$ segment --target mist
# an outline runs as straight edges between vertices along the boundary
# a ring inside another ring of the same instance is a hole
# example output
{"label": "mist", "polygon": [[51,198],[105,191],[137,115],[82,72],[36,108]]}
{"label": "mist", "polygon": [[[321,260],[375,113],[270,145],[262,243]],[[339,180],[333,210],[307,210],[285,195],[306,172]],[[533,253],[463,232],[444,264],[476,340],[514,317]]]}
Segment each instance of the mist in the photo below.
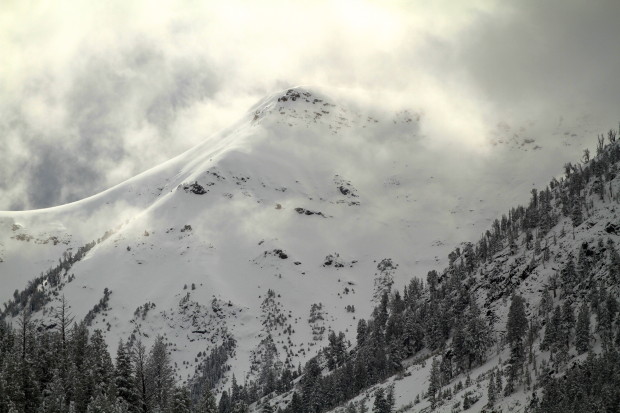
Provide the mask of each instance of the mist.
{"label": "mist", "polygon": [[[434,145],[450,145],[456,140],[478,153],[487,154],[499,121],[515,127],[534,122],[552,125],[536,131],[577,128],[582,131],[572,143],[575,154],[594,143],[597,134],[617,125],[620,87],[614,76],[620,69],[620,28],[616,21],[620,8],[616,1],[598,2],[595,6],[576,1],[522,2],[511,4],[493,1],[461,2],[399,2],[388,5],[369,1],[277,2],[162,2],[155,7],[148,1],[113,1],[95,5],[66,1],[51,3],[6,2],[0,8],[0,45],[6,62],[0,68],[0,210],[20,210],[49,207],[81,199],[111,187],[192,147],[244,115],[252,104],[274,91],[301,84],[349,96],[386,111],[409,108],[424,114],[421,133],[434,136]],[[538,143],[556,145],[557,135],[534,132]]]}

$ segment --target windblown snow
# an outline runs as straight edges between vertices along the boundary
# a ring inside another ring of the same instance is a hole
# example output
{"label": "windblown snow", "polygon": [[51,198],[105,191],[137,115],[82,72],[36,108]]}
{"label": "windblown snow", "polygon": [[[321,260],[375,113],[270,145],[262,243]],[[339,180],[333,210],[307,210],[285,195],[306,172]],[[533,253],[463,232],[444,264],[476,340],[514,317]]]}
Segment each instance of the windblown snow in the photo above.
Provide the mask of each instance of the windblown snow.
{"label": "windblown snow", "polygon": [[[566,144],[571,135],[589,134],[588,129],[570,129],[570,134],[535,149],[534,138],[558,131],[513,128],[500,124],[486,152],[475,151],[452,136],[449,144],[434,144],[435,136],[429,135],[422,111],[410,109],[396,112],[367,107],[352,100],[298,87],[266,97],[230,128],[205,138],[202,144],[159,166],[95,196],[74,203],[43,210],[0,213],[0,302],[5,302],[43,272],[57,265],[61,257],[94,240],[95,245],[64,274],[62,287],[46,308],[54,307],[62,294],[66,297],[77,320],[83,318],[103,298],[106,287],[110,292],[107,309],[94,315],[91,328],[103,328],[110,346],[134,333],[148,341],[161,334],[168,339],[180,382],[192,376],[199,355],[231,336],[238,342],[231,369],[239,378],[250,374],[261,340],[271,334],[282,362],[294,367],[310,358],[326,342],[328,330],[344,331],[353,342],[358,317],[367,317],[378,295],[392,285],[400,286],[414,276],[424,276],[428,270],[444,268],[446,256],[459,242],[476,238],[499,213],[526,197],[532,185],[546,182],[564,161],[574,158],[581,148]],[[45,323],[47,311],[37,314]]]}

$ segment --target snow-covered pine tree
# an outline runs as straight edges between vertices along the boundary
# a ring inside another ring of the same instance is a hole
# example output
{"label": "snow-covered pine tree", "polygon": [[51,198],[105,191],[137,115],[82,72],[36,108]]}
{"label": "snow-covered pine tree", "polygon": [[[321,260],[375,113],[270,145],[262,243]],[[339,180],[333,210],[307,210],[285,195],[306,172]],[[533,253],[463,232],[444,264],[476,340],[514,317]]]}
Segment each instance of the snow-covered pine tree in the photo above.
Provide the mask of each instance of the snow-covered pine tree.
{"label": "snow-covered pine tree", "polygon": [[222,393],[218,406],[218,412],[221,413],[229,413],[231,409],[230,399],[226,390],[225,389]]}
{"label": "snow-covered pine tree", "polygon": [[191,413],[191,403],[189,391],[186,387],[175,387],[172,394],[172,400],[170,408],[170,413]]}
{"label": "snow-covered pine tree", "polygon": [[174,377],[169,355],[167,351],[167,347],[165,342],[163,336],[159,335],[156,339],[151,349],[147,362],[147,368],[148,380],[152,386],[152,400],[153,408],[160,411],[164,411],[168,409],[171,397],[171,391],[174,386]]}
{"label": "snow-covered pine tree", "polygon": [[509,395],[514,391],[515,386],[515,382],[522,372],[523,363],[525,359],[525,348],[523,339],[528,326],[527,317],[525,311],[524,299],[518,295],[513,295],[508,315],[506,329],[506,339],[510,347],[510,362],[507,381],[504,394]]}
{"label": "snow-covered pine tree", "polygon": [[116,360],[116,364],[114,372],[114,381],[116,386],[118,399],[122,400],[129,406],[135,407],[137,399],[135,390],[133,372],[133,367],[131,357],[131,348],[120,339],[117,351]]}
{"label": "snow-covered pine tree", "polygon": [[[132,353],[132,359],[134,370],[134,385],[137,401],[136,405],[138,413],[149,413],[151,408],[152,396],[153,392],[147,366],[147,355],[145,346],[144,346],[139,338],[134,344],[134,347]],[[215,412],[207,412],[211,413]]]}
{"label": "snow-covered pine tree", "polygon": [[218,411],[215,397],[211,391],[208,387],[204,389],[202,397],[198,404],[197,409],[196,408],[197,413],[217,413]]}
{"label": "snow-covered pine tree", "polygon": [[491,372],[489,376],[488,391],[487,393],[488,397],[488,402],[487,406],[490,407],[494,405],[497,398],[496,380],[495,375],[495,370],[491,370]]}
{"label": "snow-covered pine tree", "polygon": [[441,383],[440,370],[439,366],[440,366],[439,360],[437,358],[433,358],[432,363],[429,381],[428,397],[431,403],[431,407],[434,411],[440,398]]}

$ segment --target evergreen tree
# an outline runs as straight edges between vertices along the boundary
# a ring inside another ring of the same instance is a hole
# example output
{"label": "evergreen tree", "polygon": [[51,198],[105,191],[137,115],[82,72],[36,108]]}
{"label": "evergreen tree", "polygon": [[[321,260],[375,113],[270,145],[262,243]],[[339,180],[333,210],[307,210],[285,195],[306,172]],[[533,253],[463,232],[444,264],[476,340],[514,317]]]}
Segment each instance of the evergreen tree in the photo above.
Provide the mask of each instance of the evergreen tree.
{"label": "evergreen tree", "polygon": [[147,369],[148,381],[152,387],[152,396],[153,408],[164,412],[168,407],[171,395],[170,393],[174,385],[174,380],[172,367],[163,336],[159,335],[156,339],[150,352],[147,363]]}
{"label": "evergreen tree", "polygon": [[463,326],[462,318],[458,318],[455,323],[452,342],[453,357],[455,364],[455,373],[457,374],[465,371],[467,367],[467,363],[469,358],[466,346],[466,337],[465,332]]}
{"label": "evergreen tree", "polygon": [[375,396],[372,413],[391,413],[391,407],[389,403],[386,399],[385,390],[380,387],[375,392]]}
{"label": "evergreen tree", "polygon": [[90,363],[89,334],[87,326],[83,322],[79,324],[75,324],[70,333],[71,339],[69,344],[72,364],[68,379],[64,388],[71,387],[72,400],[75,404],[75,410],[79,412],[85,412],[92,396],[94,391],[94,387],[90,379],[93,377]]}
{"label": "evergreen tree", "polygon": [[109,399],[104,393],[100,391],[96,391],[94,396],[89,403],[87,408],[86,413],[114,413],[114,406]]}
{"label": "evergreen tree", "polygon": [[293,392],[293,393],[289,407],[289,411],[293,413],[296,412],[302,412],[303,410],[303,406],[301,398],[297,392]]}
{"label": "evergreen tree", "polygon": [[[107,396],[107,391],[112,380],[114,369],[110,355],[101,330],[97,329],[92,334],[89,345],[87,349],[87,363],[91,377],[88,379],[93,389],[91,393],[92,395],[97,388],[102,393],[102,397]],[[115,397],[115,395],[110,396]]]}
{"label": "evergreen tree", "polygon": [[569,300],[565,300],[562,307],[561,334],[562,345],[568,348],[570,344],[571,332],[572,329],[575,325],[575,321],[574,312],[572,308],[571,304]]}
{"label": "evergreen tree", "polygon": [[598,322],[597,329],[605,350],[609,349],[613,341],[613,320],[615,319],[618,308],[617,300],[603,289],[599,292],[600,298],[600,302],[597,309],[597,316]]}
{"label": "evergreen tree", "polygon": [[191,413],[191,404],[189,390],[185,387],[176,387],[172,394],[172,400],[170,413]]}
{"label": "evergreen tree", "polygon": [[388,387],[385,400],[386,400],[386,413],[390,413],[393,412],[395,404],[394,388],[393,384]]}
{"label": "evergreen tree", "polygon": [[497,398],[497,393],[495,377],[495,372],[496,371],[492,370],[489,377],[488,390],[488,406],[491,407],[493,406]]}
{"label": "evergreen tree", "polygon": [[118,398],[126,403],[130,407],[134,408],[137,400],[134,384],[133,369],[131,358],[131,350],[129,346],[124,344],[121,339],[118,346],[116,358],[116,364],[114,372],[114,379],[117,391]]}
{"label": "evergreen tree", "polygon": [[216,401],[215,397],[209,388],[205,388],[201,399],[198,405],[197,412],[200,413],[219,413],[216,405]]}
{"label": "evergreen tree", "polygon": [[516,379],[520,376],[525,358],[525,350],[523,340],[528,324],[525,310],[524,299],[517,295],[513,295],[508,315],[506,330],[507,330],[506,339],[510,347],[510,365],[508,371],[509,373],[505,390],[505,394],[511,394],[514,389]]}
{"label": "evergreen tree", "polygon": [[43,393],[43,398],[42,403],[39,409],[40,413],[64,413],[68,411],[68,407],[66,401],[66,394],[61,377],[58,371],[55,371],[53,379],[47,386]]}
{"label": "evergreen tree", "polygon": [[274,410],[269,401],[267,401],[263,406],[261,413],[274,413]]}
{"label": "evergreen tree", "polygon": [[579,198],[578,197],[573,200],[573,205],[571,213],[571,218],[573,227],[578,227],[583,221],[583,217],[581,203]]}
{"label": "evergreen tree", "polygon": [[466,319],[466,324],[465,345],[468,351],[468,369],[472,369],[472,366],[479,365],[485,361],[487,352],[492,344],[490,327],[482,317],[479,309],[475,301],[472,301],[469,308]]}
{"label": "evergreen tree", "polygon": [[544,318],[548,318],[549,315],[553,309],[553,298],[552,298],[548,288],[545,288],[543,291],[540,302],[539,307],[539,314],[543,316]]}
{"label": "evergreen tree", "polygon": [[556,351],[556,345],[559,341],[561,336],[561,311],[559,306],[556,306],[552,316],[547,323],[545,331],[545,335],[543,340],[541,344],[541,349],[546,350],[551,349],[552,351]]}
{"label": "evergreen tree", "polygon": [[582,354],[588,351],[590,347],[591,336],[590,329],[590,313],[587,304],[584,302],[581,307],[577,319],[575,344],[578,354]]}
{"label": "evergreen tree", "polygon": [[502,371],[501,369],[498,369],[495,376],[496,382],[495,388],[496,392],[496,399],[500,398],[503,392],[503,388]]}
{"label": "evergreen tree", "polygon": [[358,322],[357,329],[357,335],[356,340],[359,347],[363,346],[366,338],[367,330],[367,324],[365,320],[361,318]]}
{"label": "evergreen tree", "polygon": [[451,359],[445,356],[442,356],[440,364],[440,381],[442,385],[449,383],[453,376],[452,365]]}
{"label": "evergreen tree", "polygon": [[221,413],[229,413],[231,408],[230,399],[228,395],[227,391],[224,390],[220,398],[220,399],[218,407],[218,412]]}
{"label": "evergreen tree", "polygon": [[[152,389],[152,384],[150,381],[150,376],[148,373],[147,360],[147,356],[145,347],[140,340],[135,342],[133,352],[132,350],[134,373],[134,385],[137,402],[137,409],[138,413],[149,413],[151,408],[153,390]],[[213,412],[200,412],[203,413],[215,413]]]}
{"label": "evergreen tree", "polygon": [[440,398],[441,382],[439,363],[438,358],[433,358],[430,375],[428,392],[428,396],[431,403],[431,409],[435,409]]}

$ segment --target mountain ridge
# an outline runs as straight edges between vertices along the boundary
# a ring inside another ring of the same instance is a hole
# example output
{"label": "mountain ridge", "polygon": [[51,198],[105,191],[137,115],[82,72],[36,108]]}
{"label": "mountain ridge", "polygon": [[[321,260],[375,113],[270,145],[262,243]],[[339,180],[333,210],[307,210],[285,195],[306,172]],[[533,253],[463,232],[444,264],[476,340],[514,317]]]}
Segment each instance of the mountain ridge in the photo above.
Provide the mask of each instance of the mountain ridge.
{"label": "mountain ridge", "polygon": [[[419,132],[424,119],[401,111],[395,117],[375,118],[338,105],[317,113],[309,108],[326,104],[306,89],[288,89],[260,101],[241,121],[178,157],[96,196],[56,209],[19,213],[1,212],[0,254],[5,286],[3,301],[10,299],[10,291],[25,284],[24,274],[36,274],[49,268],[59,268],[60,280],[56,285],[46,284],[45,275],[32,289],[50,297],[37,314],[42,323],[64,293],[78,318],[90,317],[91,329],[103,329],[109,346],[132,335],[150,341],[162,334],[169,341],[178,381],[191,380],[201,358],[235,337],[237,344],[228,364],[237,377],[255,378],[260,373],[252,368],[271,350],[288,370],[311,359],[329,341],[329,331],[343,331],[347,340],[353,342],[357,317],[366,317],[387,291],[408,281],[410,276],[442,268],[455,242],[485,226],[489,215],[503,206],[500,200],[478,213],[481,219],[465,231],[459,229],[483,201],[477,197],[489,188],[474,186],[457,200],[445,182],[468,183],[490,171],[471,167],[455,177],[443,166],[461,155],[426,149]],[[62,255],[89,246],[86,254],[74,261]]]}

